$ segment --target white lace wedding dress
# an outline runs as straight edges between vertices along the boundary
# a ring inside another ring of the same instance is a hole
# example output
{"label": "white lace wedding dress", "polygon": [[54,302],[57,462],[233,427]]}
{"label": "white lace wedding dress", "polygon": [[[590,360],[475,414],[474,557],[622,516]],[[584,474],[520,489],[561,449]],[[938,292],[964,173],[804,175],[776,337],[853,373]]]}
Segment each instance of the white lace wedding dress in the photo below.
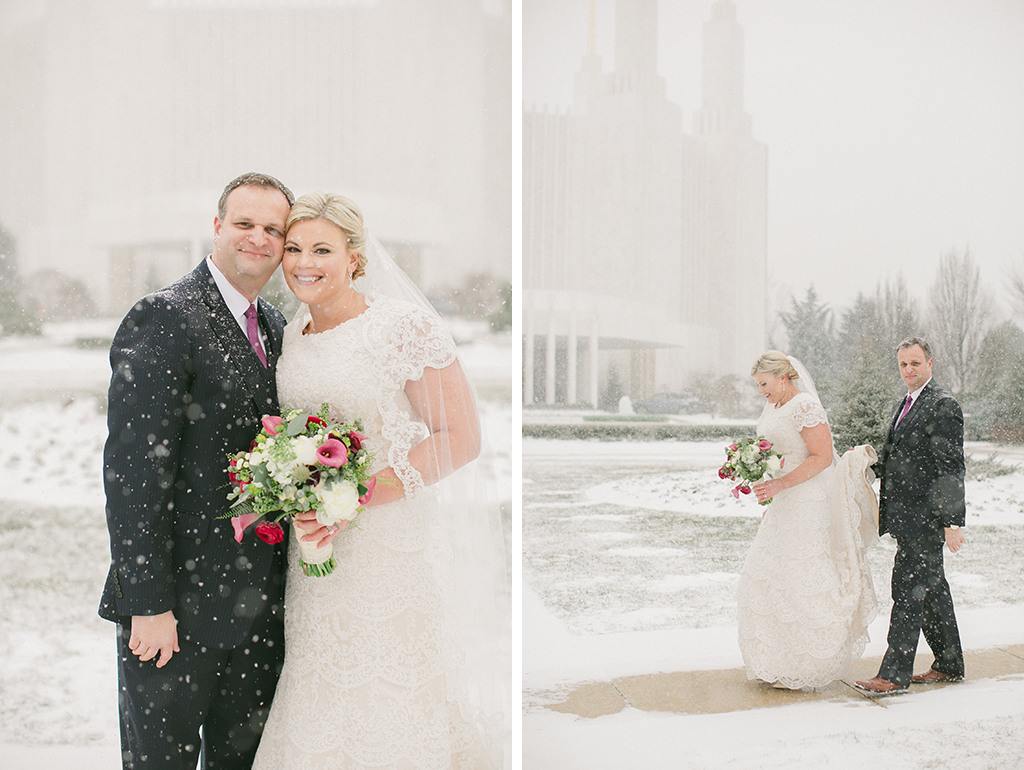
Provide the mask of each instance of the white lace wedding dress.
{"label": "white lace wedding dress", "polygon": [[[867,639],[866,628],[874,614],[875,597],[859,537],[851,529],[860,518],[859,511],[846,512],[850,501],[829,499],[829,482],[835,466],[800,484],[778,493],[768,507],[743,565],[738,591],[739,641],[748,677],[795,689],[820,688],[846,675],[854,662],[862,655]],[[757,425],[757,434],[765,436],[784,457],[787,472],[799,466],[810,455],[799,431],[828,421],[820,403],[808,393],[800,393],[779,408],[767,403]],[[841,538],[833,530],[845,526]]]}
{"label": "white lace wedding dress", "polygon": [[447,553],[429,535],[440,512],[432,487],[424,488],[419,472],[408,463],[407,451],[426,436],[426,429],[416,418],[402,387],[405,381],[419,379],[425,367],[443,368],[455,359],[455,346],[447,332],[415,305],[383,297],[372,302],[363,314],[324,333],[303,335],[309,312],[302,312],[287,326],[277,375],[280,405],[316,412],[324,401],[331,404],[332,416],[348,420],[361,419],[375,460],[374,472],[391,464],[413,497],[367,509],[356,526],[346,529],[334,541],[337,568],[327,577],[306,577],[301,571],[295,538],[291,540],[286,592],[286,655],[283,671],[255,763],[256,770],[321,770],[341,768],[443,769],[489,767],[481,731],[458,700],[457,657],[446,623],[443,585]]}

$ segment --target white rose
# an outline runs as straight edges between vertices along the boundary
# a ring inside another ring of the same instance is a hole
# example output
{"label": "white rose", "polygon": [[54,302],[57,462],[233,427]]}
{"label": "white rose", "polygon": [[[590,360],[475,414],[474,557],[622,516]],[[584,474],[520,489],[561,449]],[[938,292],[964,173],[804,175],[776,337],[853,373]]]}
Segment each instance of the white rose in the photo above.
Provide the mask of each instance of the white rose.
{"label": "white rose", "polygon": [[359,497],[357,489],[351,482],[339,481],[332,482],[328,481],[316,485],[313,490],[321,505],[316,517],[318,522],[323,525],[333,526],[342,521],[349,521],[355,518],[359,504]]}
{"label": "white rose", "polygon": [[775,474],[781,471],[782,466],[781,457],[774,455],[772,455],[767,458],[766,463],[770,473]]}
{"label": "white rose", "polygon": [[319,445],[311,438],[307,436],[298,436],[293,439],[292,447],[295,452],[297,462],[303,465],[315,465],[317,462],[317,450]]}

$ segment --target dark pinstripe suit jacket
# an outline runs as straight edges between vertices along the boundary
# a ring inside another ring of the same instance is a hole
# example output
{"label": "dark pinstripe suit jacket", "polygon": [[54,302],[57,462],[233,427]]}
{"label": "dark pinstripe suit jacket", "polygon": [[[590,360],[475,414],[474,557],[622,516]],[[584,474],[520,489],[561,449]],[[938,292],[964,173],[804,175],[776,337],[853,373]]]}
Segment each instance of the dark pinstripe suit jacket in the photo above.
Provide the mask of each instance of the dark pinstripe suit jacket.
{"label": "dark pinstripe suit jacket", "polygon": [[267,340],[268,368],[263,367],[223,300],[205,261],[172,285],[139,301],[123,320],[110,349],[112,375],[108,398],[108,435],[104,452],[106,512],[111,544],[111,564],[98,612],[103,618],[125,622],[131,615],[151,615],[174,610],[180,632],[209,647],[232,648],[246,638],[252,619],[264,601],[281,603],[284,576],[272,566],[274,548],[248,533],[241,544],[235,542],[230,521],[218,518],[228,509],[227,454],[247,449],[260,427],[260,416],[278,411],[275,374],[285,320],[279,311],[260,300],[260,321]]}
{"label": "dark pinstripe suit jacket", "polygon": [[903,399],[895,406],[885,444],[876,468],[880,470],[879,534],[888,532],[898,539],[916,540],[942,538],[942,527],[965,524],[963,418],[960,406],[949,393],[932,381],[925,386],[912,408],[897,427],[896,420],[903,407]]}

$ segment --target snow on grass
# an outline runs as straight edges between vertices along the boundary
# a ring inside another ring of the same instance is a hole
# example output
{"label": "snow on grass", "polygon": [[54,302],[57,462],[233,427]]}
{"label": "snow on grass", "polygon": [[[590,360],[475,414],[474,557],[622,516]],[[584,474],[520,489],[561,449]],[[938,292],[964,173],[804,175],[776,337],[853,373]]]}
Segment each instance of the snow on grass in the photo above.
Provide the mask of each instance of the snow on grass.
{"label": "snow on grass", "polygon": [[[119,752],[114,625],[96,615],[109,560],[102,480],[102,449],[106,436],[105,395],[109,374],[106,349],[83,350],[73,346],[76,338],[111,336],[116,321],[48,328],[43,339],[0,339],[0,608],[0,767],[94,770],[117,766]],[[517,409],[508,401],[513,375],[514,348],[507,340],[484,337],[470,345],[468,368],[481,393],[480,414],[492,447],[498,493],[504,502],[517,498],[520,424]],[[508,524],[519,531],[518,511],[511,510]]]}

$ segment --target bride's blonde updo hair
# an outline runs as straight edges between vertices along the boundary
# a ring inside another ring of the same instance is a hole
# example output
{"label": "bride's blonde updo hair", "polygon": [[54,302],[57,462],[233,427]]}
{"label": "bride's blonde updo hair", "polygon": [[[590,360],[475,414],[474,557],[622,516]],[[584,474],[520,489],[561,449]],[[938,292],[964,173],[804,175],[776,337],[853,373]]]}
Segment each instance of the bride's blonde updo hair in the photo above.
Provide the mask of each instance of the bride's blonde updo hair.
{"label": "bride's blonde updo hair", "polygon": [[319,219],[332,223],[346,234],[348,251],[358,254],[356,267],[352,274],[353,281],[365,275],[366,258],[365,253],[365,230],[361,211],[353,201],[340,195],[324,193],[311,193],[299,197],[292,206],[286,224],[286,231],[298,222]]}
{"label": "bride's blonde updo hair", "polygon": [[799,375],[786,355],[780,351],[773,350],[763,353],[755,362],[751,371],[751,377],[761,372],[777,377],[787,376],[790,381],[799,380]]}

